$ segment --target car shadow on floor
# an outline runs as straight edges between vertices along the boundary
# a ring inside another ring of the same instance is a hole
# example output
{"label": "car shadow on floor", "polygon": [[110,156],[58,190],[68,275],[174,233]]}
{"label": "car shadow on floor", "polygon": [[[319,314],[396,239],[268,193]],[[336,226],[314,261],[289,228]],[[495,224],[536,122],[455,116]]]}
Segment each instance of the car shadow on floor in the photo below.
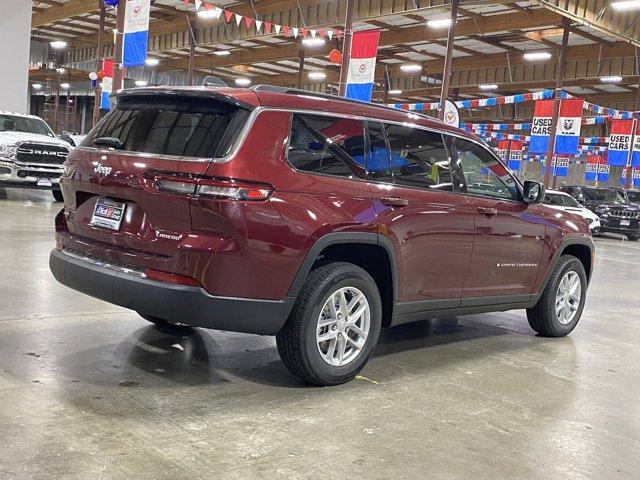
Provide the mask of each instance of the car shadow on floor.
{"label": "car shadow on floor", "polygon": [[[118,343],[70,354],[63,361],[67,375],[80,380],[105,385],[133,382],[143,388],[165,388],[170,384],[191,386],[223,384],[237,377],[256,383],[277,387],[292,388],[309,387],[306,383],[292,375],[279,359],[273,337],[246,335],[192,328],[168,329],[149,326],[135,331],[127,338]],[[455,319],[422,321],[383,330],[377,348],[365,371],[382,381],[393,378],[394,370],[388,366],[386,357],[393,356],[393,362],[404,373],[422,374],[441,366],[449,366],[454,362],[504,354],[510,350],[525,348],[533,343],[546,340],[489,323],[491,315],[485,315],[482,322]]]}

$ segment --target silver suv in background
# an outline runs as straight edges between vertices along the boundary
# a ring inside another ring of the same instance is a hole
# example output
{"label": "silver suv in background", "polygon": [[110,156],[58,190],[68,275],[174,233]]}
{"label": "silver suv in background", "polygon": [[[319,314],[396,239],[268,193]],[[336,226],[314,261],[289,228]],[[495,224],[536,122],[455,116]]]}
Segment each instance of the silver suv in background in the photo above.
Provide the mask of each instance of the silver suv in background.
{"label": "silver suv in background", "polygon": [[62,196],[59,185],[59,179],[64,170],[63,164],[72,148],[71,144],[56,137],[51,128],[40,117],[10,112],[0,111],[0,187],[13,187],[47,189],[51,190],[56,201],[62,201]]}

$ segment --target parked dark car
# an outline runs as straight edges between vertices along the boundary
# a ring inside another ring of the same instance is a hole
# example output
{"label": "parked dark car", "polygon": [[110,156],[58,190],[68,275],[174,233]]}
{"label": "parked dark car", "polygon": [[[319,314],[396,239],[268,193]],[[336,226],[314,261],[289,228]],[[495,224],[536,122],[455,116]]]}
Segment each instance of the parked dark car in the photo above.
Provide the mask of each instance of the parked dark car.
{"label": "parked dark car", "polygon": [[530,327],[544,336],[566,336],[580,321],[592,268],[593,243],[587,222],[580,216],[541,205],[545,189],[537,182],[519,182],[489,148],[475,136],[428,117],[376,105],[281,88],[260,86],[247,89],[215,88],[149,88],[120,92],[117,105],[69,157],[61,183],[66,204],[55,220],[57,245],[50,256],[50,267],[57,281],[82,292],[138,312],[143,318],[163,326],[178,324],[276,336],[278,352],[291,372],[317,385],[338,384],[352,379],[372,355],[381,328],[429,318],[526,308]]}
{"label": "parked dark car", "polygon": [[600,217],[601,226],[600,231],[602,233],[611,232],[626,235],[629,240],[635,241],[640,240],[640,206],[635,204],[629,203],[616,189],[607,187],[567,186],[563,186],[560,190],[570,194],[580,203]]}

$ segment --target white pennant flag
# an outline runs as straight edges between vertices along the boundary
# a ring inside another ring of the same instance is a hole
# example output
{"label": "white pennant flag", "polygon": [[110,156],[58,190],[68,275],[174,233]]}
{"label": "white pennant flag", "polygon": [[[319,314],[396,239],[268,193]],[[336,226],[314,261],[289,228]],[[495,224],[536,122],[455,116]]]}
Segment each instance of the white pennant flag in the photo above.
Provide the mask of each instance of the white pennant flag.
{"label": "white pennant flag", "polygon": [[279,35],[281,30],[281,25],[275,24],[274,23],[274,27],[276,35]]}
{"label": "white pennant flag", "polygon": [[294,37],[295,38],[297,38],[299,30],[299,28],[295,27],[292,28],[292,29]]}
{"label": "white pennant flag", "polygon": [[255,21],[256,31],[259,33],[261,30],[261,28],[263,21],[258,20],[256,19]]}
{"label": "white pennant flag", "polygon": [[333,33],[333,31],[331,30],[326,30],[326,34],[329,40],[331,41]]}
{"label": "white pennant flag", "polygon": [[238,14],[235,14],[235,18],[237,26],[240,26],[240,24],[242,20],[243,16]]}
{"label": "white pennant flag", "polygon": [[213,14],[215,19],[219,19],[222,13],[222,9],[218,7],[216,7],[214,8],[214,12]]}
{"label": "white pennant flag", "polygon": [[310,29],[310,31],[312,38],[316,39],[315,38],[317,33],[316,30],[312,29]]}
{"label": "white pennant flag", "polygon": [[195,3],[196,11],[200,10],[200,8],[203,2],[202,0],[195,0]]}

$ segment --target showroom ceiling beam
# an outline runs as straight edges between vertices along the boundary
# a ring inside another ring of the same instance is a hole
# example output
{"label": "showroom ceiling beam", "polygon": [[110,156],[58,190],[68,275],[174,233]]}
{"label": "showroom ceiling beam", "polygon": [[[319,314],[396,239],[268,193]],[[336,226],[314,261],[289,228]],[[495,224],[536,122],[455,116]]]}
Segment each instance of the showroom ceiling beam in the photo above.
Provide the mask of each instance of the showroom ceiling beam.
{"label": "showroom ceiling beam", "polygon": [[69,1],[59,6],[51,6],[46,8],[43,12],[32,15],[32,28],[34,28],[50,23],[89,13],[98,10],[98,0],[69,0]]}

